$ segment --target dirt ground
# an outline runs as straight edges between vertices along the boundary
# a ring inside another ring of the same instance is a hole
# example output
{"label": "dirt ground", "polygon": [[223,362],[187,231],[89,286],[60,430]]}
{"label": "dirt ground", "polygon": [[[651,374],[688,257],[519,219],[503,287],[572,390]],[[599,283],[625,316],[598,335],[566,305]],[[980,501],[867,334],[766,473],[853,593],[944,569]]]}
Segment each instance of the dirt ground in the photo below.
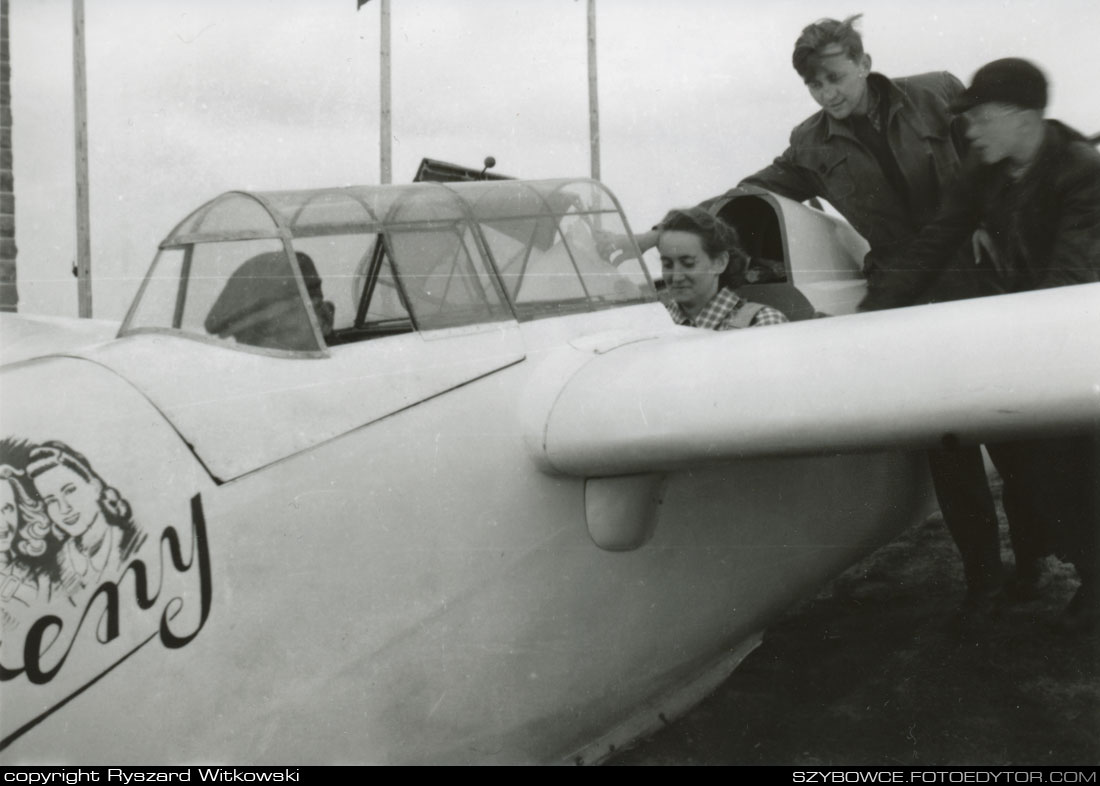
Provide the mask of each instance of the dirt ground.
{"label": "dirt ground", "polygon": [[[848,570],[811,600],[798,605],[768,631],[763,642],[713,695],[685,716],[606,762],[611,765],[1100,765],[1100,633],[1065,635],[1050,626],[1077,587],[1072,567],[1048,557],[1049,583],[1040,600],[1002,609],[987,623],[962,633],[949,621],[964,588],[961,566],[942,520],[937,514]],[[1012,559],[1002,519],[1002,553],[1007,565]]]}

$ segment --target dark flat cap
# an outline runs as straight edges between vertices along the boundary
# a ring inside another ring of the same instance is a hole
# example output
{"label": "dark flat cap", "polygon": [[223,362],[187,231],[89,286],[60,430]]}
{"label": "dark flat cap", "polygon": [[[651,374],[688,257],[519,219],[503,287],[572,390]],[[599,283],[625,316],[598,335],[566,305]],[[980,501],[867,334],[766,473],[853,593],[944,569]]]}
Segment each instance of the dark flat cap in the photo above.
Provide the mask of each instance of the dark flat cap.
{"label": "dark flat cap", "polygon": [[1027,109],[1045,109],[1047,102],[1047,80],[1041,71],[1033,64],[1026,60],[1018,58],[1003,58],[984,65],[974,74],[971,84],[951,105],[951,110],[959,114],[983,103],[1000,103],[1013,105]]}

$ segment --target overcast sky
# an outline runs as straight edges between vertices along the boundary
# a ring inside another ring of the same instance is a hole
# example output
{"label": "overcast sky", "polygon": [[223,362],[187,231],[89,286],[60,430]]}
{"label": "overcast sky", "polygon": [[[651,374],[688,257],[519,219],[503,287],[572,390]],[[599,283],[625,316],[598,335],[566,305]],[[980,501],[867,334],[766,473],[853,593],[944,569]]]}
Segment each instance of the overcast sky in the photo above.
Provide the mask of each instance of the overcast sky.
{"label": "overcast sky", "polygon": [[[218,194],[231,189],[287,189],[379,182],[379,1],[355,11],[355,0],[85,0],[94,316],[120,320],[161,239],[192,209]],[[1100,132],[1096,79],[1100,71],[1100,3],[1096,0],[874,0],[845,4],[784,0],[597,0],[603,181],[617,194],[634,228],[650,227],[668,207],[689,204],[723,191],[782,152],[791,128],[816,108],[790,64],[791,48],[802,27],[816,18],[864,13],[861,28],[876,70],[892,76],[949,69],[966,82],[980,64],[1001,56],[1027,56],[1045,69],[1053,85],[1049,113],[1090,134]],[[491,153],[501,173],[528,178],[589,176],[585,1],[581,0],[392,0],[393,181],[410,182],[423,156],[475,167]],[[20,311],[76,316],[74,146],[70,0],[10,0],[14,154]]]}

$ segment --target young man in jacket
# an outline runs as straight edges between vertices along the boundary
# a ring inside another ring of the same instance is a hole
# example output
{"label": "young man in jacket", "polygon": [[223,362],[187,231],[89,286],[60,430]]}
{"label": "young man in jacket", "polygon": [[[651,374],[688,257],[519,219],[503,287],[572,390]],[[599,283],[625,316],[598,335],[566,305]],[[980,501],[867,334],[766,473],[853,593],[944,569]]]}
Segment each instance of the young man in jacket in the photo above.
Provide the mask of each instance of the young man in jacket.
{"label": "young man in jacket", "polygon": [[[944,194],[954,185],[966,144],[949,106],[964,87],[951,73],[937,72],[893,79],[871,71],[871,60],[854,25],[859,15],[840,21],[825,19],[806,26],[796,42],[791,62],[821,110],[792,129],[788,148],[770,165],[743,179],[740,184],[760,187],[799,202],[824,197],[880,254],[864,261],[870,291],[894,292],[895,270],[886,264],[905,265],[905,260],[889,253],[909,241],[938,211]],[[920,291],[906,290],[902,306],[970,296],[976,293],[969,242],[961,242],[950,252],[954,262]]]}
{"label": "young man in jacket", "polygon": [[[1006,58],[989,63],[977,71],[970,86],[954,102],[952,108],[965,118],[971,150],[959,179],[939,215],[904,248],[885,252],[906,261],[874,260],[905,273],[896,277],[893,292],[870,292],[862,307],[872,309],[898,305],[938,277],[951,250],[981,227],[988,235],[995,277],[990,279],[988,294],[1019,292],[1100,281],[1100,154],[1082,135],[1057,121],[1044,118],[1048,83],[1039,68],[1020,58]],[[1097,532],[1100,525],[1097,433],[1084,435],[988,445],[987,450],[1005,480],[1005,500],[1017,563],[1016,579],[1008,587],[1009,594],[1025,599],[1038,592],[1039,559],[1053,548],[1074,563],[1082,583],[1063,620],[1070,627],[1095,627],[1100,609]],[[965,562],[999,550],[996,528],[983,525],[990,513],[973,506],[984,504],[976,493],[955,511],[953,532]],[[984,475],[972,478],[973,488],[984,483]]]}
{"label": "young man in jacket", "polygon": [[[804,28],[795,43],[791,62],[820,109],[792,130],[788,148],[772,164],[743,179],[739,185],[757,186],[799,202],[823,197],[880,253],[865,265],[870,291],[894,292],[895,271],[886,266],[907,264],[905,259],[889,253],[908,242],[936,214],[944,196],[958,178],[965,142],[949,105],[964,90],[961,82],[947,71],[893,79],[871,71],[871,60],[855,27],[858,15],[842,20],[822,19]],[[904,291],[905,305],[972,296],[978,290],[973,278],[973,257],[968,239],[951,252],[954,262],[925,283],[922,292]],[[642,252],[656,245],[657,228],[636,237]],[[720,197],[702,203],[707,207]],[[620,248],[622,239],[612,241]]]}

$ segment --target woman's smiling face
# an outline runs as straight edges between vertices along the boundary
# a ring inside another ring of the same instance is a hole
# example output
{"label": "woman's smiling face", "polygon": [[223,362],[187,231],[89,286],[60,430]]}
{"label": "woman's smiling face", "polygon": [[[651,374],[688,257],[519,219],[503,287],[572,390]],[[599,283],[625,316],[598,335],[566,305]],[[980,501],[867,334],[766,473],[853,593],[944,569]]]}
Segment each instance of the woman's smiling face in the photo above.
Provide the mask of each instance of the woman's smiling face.
{"label": "woman's smiling face", "polygon": [[96,482],[89,482],[72,470],[62,464],[57,464],[34,477],[34,484],[45,505],[47,513],[53,523],[70,537],[78,537],[88,531],[101,514],[99,499],[101,490]]}
{"label": "woman's smiling face", "polygon": [[689,315],[695,315],[719,290],[719,275],[728,265],[728,255],[724,252],[713,258],[707,253],[699,236],[691,232],[675,230],[661,232],[658,242],[663,277],[670,295]]}

